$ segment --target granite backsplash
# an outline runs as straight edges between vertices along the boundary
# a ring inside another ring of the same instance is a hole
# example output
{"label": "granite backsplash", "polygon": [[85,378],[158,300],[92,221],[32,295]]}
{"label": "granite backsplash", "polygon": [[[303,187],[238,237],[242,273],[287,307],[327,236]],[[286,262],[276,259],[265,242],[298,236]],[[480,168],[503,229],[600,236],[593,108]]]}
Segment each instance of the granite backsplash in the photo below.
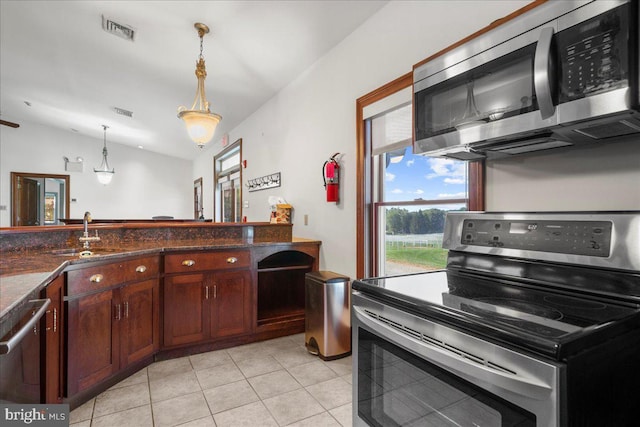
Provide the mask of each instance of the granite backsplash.
{"label": "granite backsplash", "polygon": [[[114,225],[101,224],[89,226],[89,235],[94,236],[97,231],[100,238],[99,242],[91,243],[91,247],[104,247],[115,248],[147,243],[157,243],[159,247],[165,242],[179,241],[184,242],[193,241],[197,243],[223,241],[235,241],[245,243],[292,242],[292,224],[253,223],[223,224],[219,223],[157,224],[149,224],[126,223]],[[79,240],[83,233],[83,226],[69,226],[35,227],[4,228],[0,230],[0,252],[7,254],[15,254],[20,252],[81,247]]]}

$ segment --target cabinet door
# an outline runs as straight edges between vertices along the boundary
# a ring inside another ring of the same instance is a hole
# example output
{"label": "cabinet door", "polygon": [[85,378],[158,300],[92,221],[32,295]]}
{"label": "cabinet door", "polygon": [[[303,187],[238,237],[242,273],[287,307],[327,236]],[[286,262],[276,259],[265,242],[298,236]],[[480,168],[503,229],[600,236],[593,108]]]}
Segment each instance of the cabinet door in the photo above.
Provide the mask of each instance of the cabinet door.
{"label": "cabinet door", "polygon": [[208,329],[206,319],[206,313],[204,309],[204,284],[205,276],[201,274],[190,274],[165,277],[164,288],[164,346],[171,346],[202,341],[208,337]]}
{"label": "cabinet door", "polygon": [[45,352],[46,356],[45,361],[45,403],[62,403],[64,392],[62,388],[63,363],[62,350],[62,333],[63,317],[62,304],[64,293],[64,276],[59,276],[45,288],[45,296],[51,300],[51,303],[45,317]]}
{"label": "cabinet door", "polygon": [[235,271],[229,272],[216,273],[212,277],[212,282],[213,292],[209,291],[210,299],[213,298],[211,306],[210,322],[211,334],[214,337],[222,337],[250,332],[251,328],[251,277],[249,271]]}
{"label": "cabinet door", "polygon": [[146,281],[130,284],[120,289],[120,301],[122,305],[122,320],[120,323],[121,345],[121,369],[127,365],[151,355],[158,349],[159,341],[159,299],[158,282],[155,278]]}
{"label": "cabinet door", "polygon": [[122,314],[121,307],[115,299],[115,291],[109,290],[68,301],[68,358],[67,362],[68,382],[68,395],[70,396],[94,385],[116,372],[119,367],[119,347],[118,325],[113,323],[121,318]]}

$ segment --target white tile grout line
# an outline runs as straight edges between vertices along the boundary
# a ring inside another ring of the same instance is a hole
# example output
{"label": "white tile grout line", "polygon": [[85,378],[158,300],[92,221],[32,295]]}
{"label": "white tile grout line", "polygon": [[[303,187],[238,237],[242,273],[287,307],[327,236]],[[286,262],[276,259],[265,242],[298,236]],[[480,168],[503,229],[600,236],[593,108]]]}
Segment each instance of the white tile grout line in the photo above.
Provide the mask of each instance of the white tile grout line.
{"label": "white tile grout line", "polygon": [[[330,415],[338,424],[343,425],[328,411],[306,388],[316,384],[311,384],[307,386],[302,385],[290,371],[289,369],[291,369],[307,364],[313,363],[316,360],[310,360],[309,362],[295,365],[288,368],[282,365],[278,360],[274,358],[276,361],[288,375],[292,377],[295,382],[300,386],[300,388],[310,395],[312,399],[322,407],[326,413]],[[231,354],[227,351],[229,349],[222,349],[220,350],[212,350],[215,351],[223,351],[228,357],[232,362],[236,368],[242,375],[244,379],[249,385],[252,389],[262,404],[265,408],[269,412],[273,419],[277,421],[274,415],[264,403],[264,399],[262,399],[253,386],[249,380],[249,379],[254,377],[247,377],[237,364],[241,361],[236,361]],[[156,423],[153,410],[153,401],[151,395],[150,384],[149,367],[158,362],[155,362],[150,365],[144,368],[147,372],[146,373],[146,379],[147,387],[149,394],[150,407],[151,415],[151,419],[154,427]],[[276,338],[274,340],[278,340],[283,338],[287,338],[292,343],[292,347],[296,345],[306,349],[304,343],[300,345],[298,339],[301,334],[294,335]],[[213,419],[214,415],[212,411],[209,403],[204,395],[205,388],[204,390],[196,374],[196,380],[200,388],[200,392],[203,396],[204,399],[207,404],[211,418]],[[348,382],[342,378],[344,376],[332,369],[330,363],[319,358],[318,358],[324,365],[331,369],[334,374],[336,374],[336,377],[332,379],[338,378],[343,381]],[[93,423],[93,415],[95,411],[95,406],[98,395],[93,400],[91,411],[91,417],[89,420],[92,425]],[[191,357],[196,355],[189,355],[187,356],[183,356],[188,358],[189,363],[191,367],[191,372],[196,373],[197,371],[194,366]],[[316,413],[315,415],[310,416],[294,422],[299,422],[317,415]],[[258,342],[258,344],[263,344],[273,340],[271,340]],[[228,410],[232,410],[238,407],[226,409],[224,412]],[[272,372],[268,372],[260,375],[266,375]],[[271,353],[266,355],[273,357]],[[278,395],[268,397],[270,398],[278,396]],[[215,365],[211,367],[219,366]],[[203,419],[208,417],[202,417]],[[214,422],[215,425],[215,419]]]}

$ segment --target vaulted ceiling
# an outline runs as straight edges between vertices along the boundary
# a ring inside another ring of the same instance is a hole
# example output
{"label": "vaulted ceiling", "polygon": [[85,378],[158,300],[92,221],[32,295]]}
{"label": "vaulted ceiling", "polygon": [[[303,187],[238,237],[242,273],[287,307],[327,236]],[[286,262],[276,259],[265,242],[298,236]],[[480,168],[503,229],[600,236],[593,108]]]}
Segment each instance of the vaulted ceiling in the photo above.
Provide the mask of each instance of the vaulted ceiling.
{"label": "vaulted ceiling", "polygon": [[[3,1],[0,5],[0,111],[2,120],[34,122],[101,139],[104,125],[109,126],[108,140],[188,160],[201,153],[188,138],[183,122],[176,117],[178,106],[191,106],[196,90],[195,66],[200,46],[194,23],[202,21],[212,29],[204,38],[204,56],[207,68],[206,93],[212,110],[223,117],[214,141],[235,127],[385,5],[387,1],[103,1]],[[103,17],[134,30],[134,40],[130,41],[102,29]],[[116,114],[116,107],[133,112],[133,117]]]}

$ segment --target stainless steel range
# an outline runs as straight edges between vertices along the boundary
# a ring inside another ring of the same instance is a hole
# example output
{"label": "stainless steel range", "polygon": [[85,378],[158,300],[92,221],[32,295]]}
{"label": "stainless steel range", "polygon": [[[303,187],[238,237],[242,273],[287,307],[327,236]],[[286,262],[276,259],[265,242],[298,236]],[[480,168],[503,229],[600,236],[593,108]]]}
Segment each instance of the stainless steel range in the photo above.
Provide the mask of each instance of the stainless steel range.
{"label": "stainless steel range", "polygon": [[582,213],[492,213],[456,212],[447,215],[443,246],[449,250],[446,270],[390,277],[357,280],[352,283],[353,384],[353,418],[355,426],[636,426],[640,419],[640,212]]}

